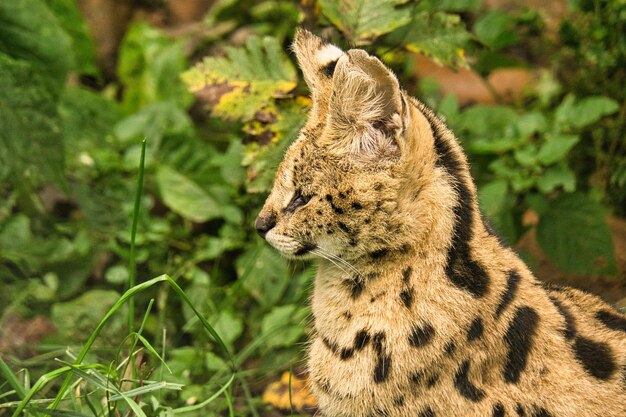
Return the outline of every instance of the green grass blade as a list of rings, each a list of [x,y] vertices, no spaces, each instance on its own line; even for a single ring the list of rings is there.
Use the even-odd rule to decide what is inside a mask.
[[[133,297],[137,293],[149,288],[157,283],[171,279],[166,275],[162,275],[137,285],[125,292],[115,304],[110,308],[90,335],[87,341],[79,353],[75,362],[75,364],[80,364],[84,359],[99,334],[104,326],[113,314],[119,310],[126,301]],[[67,389],[70,383],[72,375],[70,373],[66,378],[57,395],[54,401],[49,408],[55,409],[64,396]],[[25,407],[21,407],[20,412],[21,410]]]
[[[171,383],[164,381],[159,381],[126,391],[123,391],[122,394],[128,397],[133,397],[160,390],[175,390],[179,391],[183,389],[183,384]],[[117,394],[110,397],[110,401],[119,401],[123,398],[121,394]]]
[[[139,174],[137,180],[137,185],[133,210],[130,243],[129,266],[129,289],[135,286],[136,282],[136,261],[135,244],[137,227],[142,193],[143,191],[144,172],[146,145],[146,140],[144,139],[141,145],[141,153],[139,167]],[[129,326],[129,332],[135,332],[135,307],[134,298],[131,298],[129,302],[128,316]]]
[[[181,414],[189,412],[198,410],[204,407],[213,401],[217,398],[228,389],[234,380],[236,375],[237,374],[233,373],[228,381],[215,393],[210,397],[204,401],[200,403],[193,405],[174,409],[171,411],[175,414]]]
[[[23,386],[19,382],[17,378],[13,373],[4,360],[0,359],[0,374],[2,374],[13,389],[20,399],[24,399],[26,392]]]
[[[67,417],[93,417],[88,415],[80,413],[74,411],[58,410],[52,410],[44,408],[38,407],[31,407],[30,409],[36,412],[43,414],[52,416]]]

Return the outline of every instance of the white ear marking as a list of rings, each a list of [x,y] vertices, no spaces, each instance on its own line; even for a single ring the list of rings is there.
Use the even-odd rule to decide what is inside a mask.
[[[320,67],[326,66],[328,63],[338,60],[342,56],[343,52],[337,47],[331,44],[327,44],[320,49],[316,55],[316,58]]]

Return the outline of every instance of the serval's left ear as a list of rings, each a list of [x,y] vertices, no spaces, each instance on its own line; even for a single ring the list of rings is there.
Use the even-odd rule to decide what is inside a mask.
[[[334,71],[339,58],[345,54],[341,49],[325,41],[308,31],[303,29],[297,29],[293,45],[293,49],[295,53],[306,82],[312,92],[314,101],[322,95],[326,96],[329,95]]]
[[[362,50],[352,49],[339,59],[332,82],[332,93],[329,106],[327,127],[330,134],[331,146],[346,149],[354,154],[373,157],[398,157],[400,150],[399,138],[404,130],[406,106],[397,78],[381,61]]]

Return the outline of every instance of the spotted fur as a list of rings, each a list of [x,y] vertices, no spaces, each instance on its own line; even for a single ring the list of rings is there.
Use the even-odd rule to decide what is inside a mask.
[[[337,417],[482,416],[590,417],[626,415],[626,317],[597,298],[573,289],[554,289],[541,285],[514,252],[503,244],[482,220],[466,157],[451,131],[431,110],[402,91],[395,76],[377,59],[360,50],[343,51],[302,30],[296,36],[294,50],[314,100],[308,120],[277,171],[274,186],[255,224],[262,236],[285,256],[296,259],[317,259],[318,269],[311,301],[314,321],[309,353],[309,368],[314,392],[318,396],[321,415]]]

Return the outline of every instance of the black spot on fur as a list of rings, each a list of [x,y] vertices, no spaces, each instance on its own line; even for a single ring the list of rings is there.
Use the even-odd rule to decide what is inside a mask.
[[[408,338],[410,344],[414,347],[420,347],[424,346],[429,343],[432,339],[435,333],[435,329],[428,322],[422,326],[415,325],[411,333]]]
[[[517,271],[512,270],[507,273],[507,285],[505,290],[501,297],[498,305],[495,312],[495,317],[497,318],[503,313],[507,306],[511,303],[514,298],[518,288],[519,284],[521,278]]]
[[[346,224],[340,221],[337,224],[340,229],[346,233],[350,234],[350,230]]]
[[[394,399],[394,405],[397,407],[403,407],[405,402],[405,397],[403,396],[399,396]]]
[[[422,371],[418,371],[411,374],[410,377],[411,382],[415,384],[420,384],[425,376],[424,372]]]
[[[376,183],[373,188],[374,188],[375,191],[381,191],[383,188],[383,184],[379,183]]]
[[[521,374],[526,367],[529,354],[532,347],[539,320],[539,316],[533,308],[525,306],[517,309],[504,337],[505,342],[508,346],[507,360],[504,369],[504,378],[506,382],[513,383],[518,383]]]
[[[550,299],[564,319],[565,325],[563,332],[564,337],[569,340],[574,338],[576,334],[576,329],[574,316],[571,313],[568,308],[563,305],[560,301],[553,296],[549,296]]]
[[[331,78],[332,78],[337,64],[338,60],[334,60],[323,66],[320,70],[326,77]]]
[[[375,251],[374,251],[369,254],[371,258],[375,259],[379,259],[387,255],[388,251],[387,249],[380,249]]]
[[[363,207],[360,203],[356,201],[351,203],[351,207],[356,210],[359,210],[363,208]]]
[[[516,411],[519,417],[525,417],[525,412],[523,407],[522,404],[518,403],[517,403],[516,407]]]
[[[488,274],[482,266],[471,257],[469,243],[473,238],[472,228],[474,220],[474,214],[473,197],[465,179],[460,177],[464,165],[455,154],[448,140],[443,138],[439,127],[440,123],[432,112],[426,109],[419,109],[429,122],[433,133],[437,158],[436,164],[444,168],[450,175],[458,195],[457,203],[453,210],[455,221],[452,233],[452,241],[448,250],[445,271],[446,275],[455,286],[469,292],[475,297],[482,297],[487,293],[489,282]]]
[[[331,341],[324,337],[322,337],[322,341],[323,343],[327,348],[328,349],[335,354],[339,354],[340,350],[337,344]]]
[[[408,284],[412,272],[412,268],[410,267],[408,267],[404,269],[402,273],[402,279],[405,284]]]
[[[343,192],[339,192],[338,194],[339,198],[344,199],[346,198],[346,194]]]
[[[413,288],[409,288],[400,292],[400,298],[405,307],[406,307],[410,309],[413,303],[413,300],[414,292]]]
[[[299,256],[303,255],[317,248],[317,245],[313,243],[307,243],[309,244],[305,244],[297,250],[294,254],[294,255]]]
[[[467,334],[467,338],[468,342],[470,342],[481,337],[483,333],[484,329],[484,326],[482,318],[478,317],[479,318],[474,319],[471,324]]]
[[[436,415],[432,408],[428,406],[426,408],[422,410],[418,416],[419,417],[436,417]]]
[[[360,330],[355,336],[354,344],[354,348],[358,351],[359,351],[365,348],[371,339],[370,336],[366,330]]]
[[[581,336],[577,336],[573,345],[573,349],[576,357],[582,364],[584,368],[589,374],[598,379],[604,380],[608,380],[616,370],[616,364],[609,346],[603,343],[596,342]]]
[[[343,317],[347,320],[351,320],[353,316],[352,315],[349,311],[347,311],[343,313]]]
[[[426,382],[426,384],[428,388],[432,388],[439,380],[439,375],[437,374],[433,374],[435,375],[431,375]]]
[[[469,360],[465,360],[461,365],[457,371],[455,375],[454,383],[457,390],[462,396],[474,402],[478,402],[482,400],[485,396],[484,391],[471,383],[468,378],[470,364]]]
[[[350,292],[351,299],[357,299],[362,293],[365,287],[365,283],[361,276],[356,275],[351,278],[344,281],[344,283]]]
[[[545,409],[540,407],[540,408],[535,409],[532,414],[532,417],[553,417],[551,413],[550,413],[546,410]]]
[[[374,383],[381,383],[387,380],[388,377],[391,370],[391,357],[386,351],[384,346],[385,336],[385,332],[379,332],[374,335],[373,340],[373,346],[376,353],[376,362],[374,370]]]
[[[456,345],[452,340],[445,345],[444,350],[447,355],[450,356],[455,353],[456,347]]]
[[[345,360],[349,359],[353,356],[354,352],[354,349],[352,348],[342,348],[340,352],[340,358],[341,360]]]
[[[331,204],[331,207],[335,213],[340,215],[343,214],[344,214],[344,210],[341,208],[333,204]]]
[[[505,411],[504,407],[501,402],[500,404],[499,402],[495,404],[493,408],[492,417],[505,417]]]
[[[619,315],[608,310],[601,310],[595,313],[595,318],[602,323],[607,327],[612,330],[621,331],[626,333],[626,319]]]

